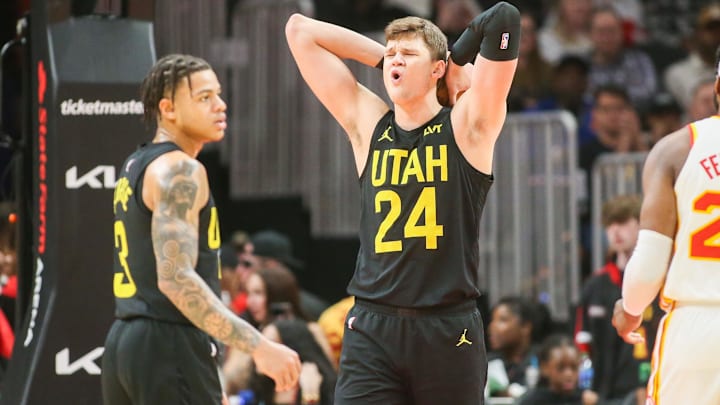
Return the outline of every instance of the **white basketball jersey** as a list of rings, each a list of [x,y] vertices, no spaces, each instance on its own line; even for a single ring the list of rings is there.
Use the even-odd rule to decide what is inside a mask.
[[[692,146],[686,161],[681,170],[674,186],[678,218],[678,228],[675,240],[675,250],[668,272],[663,293],[665,298],[681,302],[720,302],[720,116],[714,116],[690,124]]]

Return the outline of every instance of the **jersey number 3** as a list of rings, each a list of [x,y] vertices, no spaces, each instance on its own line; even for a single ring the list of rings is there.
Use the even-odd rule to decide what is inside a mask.
[[[436,198],[435,187],[425,187],[418,198],[409,215],[407,222],[404,226],[404,238],[425,237],[425,248],[429,250],[437,249],[437,238],[443,235],[443,225],[438,225],[436,221]],[[402,209],[400,196],[393,190],[380,190],[375,197],[375,212],[381,214],[383,203],[389,203],[390,209],[381,223],[375,237],[375,253],[399,252],[403,250],[402,240],[384,240],[387,233],[399,217]],[[424,213],[425,225],[419,225],[420,219]]]
[[[114,232],[115,248],[118,255],[119,262],[124,272],[119,272],[114,274],[113,283],[113,287],[114,295],[119,298],[129,298],[135,295],[137,289],[130,272],[129,266],[127,261],[128,251],[127,237],[125,227],[122,221],[116,219],[114,226]]]
[[[115,272],[113,280],[113,291],[115,296],[119,298],[128,298],[132,297],[136,294],[137,288],[132,276],[127,259],[129,254],[128,247],[126,230],[123,221],[116,220],[114,226],[114,234],[115,248],[122,272]],[[218,249],[221,243],[218,217],[216,207],[212,207],[208,231],[208,247],[211,249]],[[218,272],[218,278],[220,278],[220,272]]]

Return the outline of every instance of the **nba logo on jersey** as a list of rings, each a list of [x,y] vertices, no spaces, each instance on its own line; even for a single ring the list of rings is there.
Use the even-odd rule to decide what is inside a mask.
[[[501,50],[505,50],[508,49],[509,42],[509,38],[510,34],[506,32],[504,33],[502,33],[500,47]]]

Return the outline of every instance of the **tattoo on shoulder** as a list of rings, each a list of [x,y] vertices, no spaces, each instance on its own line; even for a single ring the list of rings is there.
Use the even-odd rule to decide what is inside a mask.
[[[199,236],[197,227],[199,220],[198,215],[191,215],[201,186],[194,177],[200,166],[198,162],[182,161],[169,168],[167,172],[159,181],[162,192],[153,216],[152,237],[157,263],[158,281],[170,281],[169,286],[164,292],[168,297],[189,320],[202,329],[223,342],[239,349],[249,352],[256,347],[259,341],[259,334],[251,325],[233,316],[197,274],[194,267],[197,261]]]
[[[166,215],[183,219],[187,219],[187,214],[195,202],[199,188],[197,183],[192,177],[194,173],[198,168],[198,165],[187,161],[183,161],[170,168],[164,179],[160,179],[163,187],[162,203],[161,208]]]

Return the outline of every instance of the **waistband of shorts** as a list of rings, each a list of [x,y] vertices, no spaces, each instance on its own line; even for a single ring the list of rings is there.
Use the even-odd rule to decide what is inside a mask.
[[[402,307],[387,305],[359,298],[355,298],[355,305],[358,307],[389,315],[412,317],[439,315],[446,315],[468,313],[472,312],[477,309],[477,300],[471,299],[454,304],[438,306],[413,308],[409,307]]]
[[[194,325],[188,322],[175,321],[173,320],[160,319],[152,317],[140,315],[131,315],[133,316],[119,317],[114,318],[119,321],[126,322],[139,321],[137,320],[152,322],[156,322],[170,325],[183,326],[191,327],[196,328]]]

